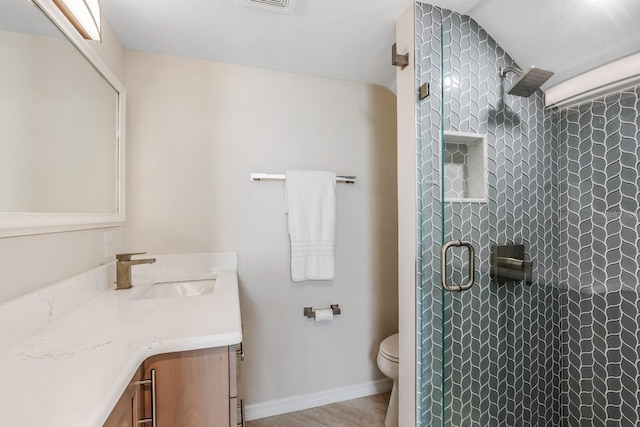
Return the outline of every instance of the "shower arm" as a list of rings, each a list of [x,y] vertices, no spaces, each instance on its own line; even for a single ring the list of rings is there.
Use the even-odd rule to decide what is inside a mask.
[[[505,77],[508,73],[512,72],[519,76],[521,76],[524,72],[520,69],[516,67],[500,67],[500,75],[501,77]]]

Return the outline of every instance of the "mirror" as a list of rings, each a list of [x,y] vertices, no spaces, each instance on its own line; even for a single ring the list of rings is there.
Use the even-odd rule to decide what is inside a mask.
[[[120,129],[124,98],[124,88],[49,0],[37,0],[33,3],[23,0],[7,0],[0,7],[0,55],[3,65],[0,69],[0,81],[3,87],[0,93],[0,229],[0,236],[30,234],[112,225],[124,221],[122,201],[122,161],[123,141]]]

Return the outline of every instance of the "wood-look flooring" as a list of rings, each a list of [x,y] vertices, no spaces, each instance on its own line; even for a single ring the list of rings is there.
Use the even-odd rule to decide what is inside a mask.
[[[246,422],[246,427],[384,427],[384,420],[388,404],[390,393],[385,393],[361,398],[295,412]]]

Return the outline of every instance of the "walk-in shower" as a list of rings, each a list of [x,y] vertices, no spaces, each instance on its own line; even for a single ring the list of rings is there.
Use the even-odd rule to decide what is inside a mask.
[[[517,63],[472,18],[426,4],[416,3],[416,89],[428,82],[431,95],[416,100],[418,240],[417,341],[417,384],[418,426],[433,427],[640,425],[640,333],[640,301],[637,290],[640,273],[640,147],[640,88],[636,87],[560,110],[546,108],[540,87],[553,73],[535,68],[520,73]],[[512,72],[519,76],[512,85],[506,76]]]

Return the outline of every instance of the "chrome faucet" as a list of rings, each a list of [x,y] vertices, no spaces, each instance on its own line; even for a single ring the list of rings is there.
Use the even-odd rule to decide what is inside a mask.
[[[117,273],[116,290],[128,289],[132,287],[131,280],[131,266],[141,264],[150,264],[155,262],[156,258],[140,259],[131,259],[132,256],[146,254],[146,252],[139,253],[125,253],[116,255],[117,261],[116,267]]]

